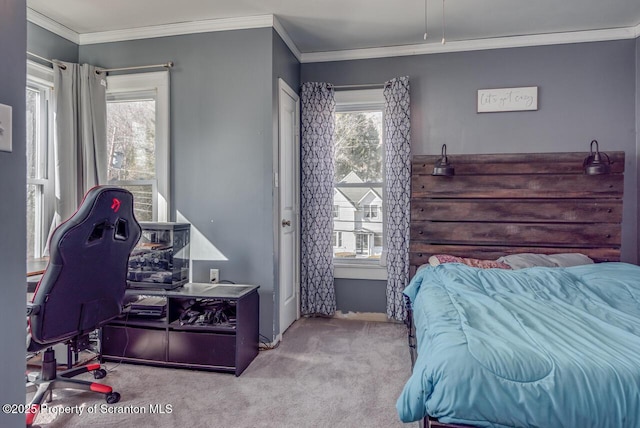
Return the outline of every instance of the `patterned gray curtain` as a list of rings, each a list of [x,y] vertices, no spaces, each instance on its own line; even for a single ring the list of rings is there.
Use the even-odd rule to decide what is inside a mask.
[[[387,317],[399,320],[404,320],[406,316],[402,292],[408,284],[409,276],[409,241],[410,185],[411,162],[410,155],[410,108],[409,81],[408,77],[399,77],[387,82],[384,89],[385,107],[385,205],[386,247],[387,255],[386,262],[388,275],[387,286]]]
[[[301,251],[301,313],[307,315],[313,314],[334,315],[336,308],[334,277],[332,239],[333,229],[333,208],[335,101],[333,87],[325,83],[308,82],[302,85],[301,96],[301,229],[300,233]]]

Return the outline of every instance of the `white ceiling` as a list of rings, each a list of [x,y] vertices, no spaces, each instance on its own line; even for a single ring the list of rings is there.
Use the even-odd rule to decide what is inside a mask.
[[[442,36],[442,22],[443,0],[427,0],[427,27],[429,36],[426,42],[422,39],[425,28],[425,0],[133,0],[27,0],[28,8],[81,35],[177,23],[187,23],[217,19],[274,15],[301,54],[385,47],[402,47],[440,43]],[[445,0],[445,34],[447,42],[474,41],[488,39],[597,30],[629,30],[632,37],[640,36],[640,0]]]

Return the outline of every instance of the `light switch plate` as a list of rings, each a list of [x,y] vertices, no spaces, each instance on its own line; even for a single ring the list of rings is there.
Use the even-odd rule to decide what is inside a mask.
[[[4,104],[0,104],[0,151],[12,152],[12,107]]]

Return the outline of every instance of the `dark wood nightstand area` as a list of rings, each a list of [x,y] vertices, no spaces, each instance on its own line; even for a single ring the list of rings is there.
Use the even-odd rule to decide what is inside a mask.
[[[259,340],[259,303],[258,286],[190,283],[174,290],[128,289],[126,297],[132,304],[126,308],[122,316],[103,327],[101,341],[101,360],[106,361],[115,361],[228,372],[239,376],[258,354]],[[146,310],[139,297],[145,297],[155,303]],[[157,311],[165,302],[162,313]]]

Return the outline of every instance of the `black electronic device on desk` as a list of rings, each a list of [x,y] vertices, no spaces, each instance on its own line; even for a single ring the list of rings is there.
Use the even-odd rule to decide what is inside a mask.
[[[166,316],[167,301],[165,297],[157,296],[143,296],[129,304],[128,311],[129,316],[149,318],[161,318]]]
[[[129,257],[127,278],[129,288],[146,289],[161,289],[170,290],[181,286],[187,283],[189,275],[190,247],[190,224],[182,223],[140,222],[142,229],[142,236]]]

